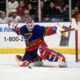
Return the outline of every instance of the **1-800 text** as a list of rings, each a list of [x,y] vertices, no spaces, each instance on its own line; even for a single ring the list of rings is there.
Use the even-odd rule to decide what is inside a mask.
[[[24,41],[24,38],[22,37],[18,37],[12,36],[14,37],[4,37],[4,41],[6,42],[7,41],[12,42],[23,41]]]

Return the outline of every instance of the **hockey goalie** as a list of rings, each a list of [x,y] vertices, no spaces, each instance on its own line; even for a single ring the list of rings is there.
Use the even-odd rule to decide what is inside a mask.
[[[24,56],[16,55],[16,59],[19,65],[19,66],[23,67],[27,67],[32,63],[37,62],[38,65],[43,65],[42,61],[45,60],[43,61],[47,60],[54,63],[55,62],[56,62],[59,64],[56,66],[61,67],[66,67],[66,61],[64,55],[63,55],[60,53],[53,50],[50,50],[44,40],[44,36],[48,36],[56,34],[59,34],[60,36],[67,37],[67,32],[63,32],[65,33],[61,32],[65,30],[62,28],[57,27],[59,26],[51,26],[53,27],[49,26],[51,27],[48,26],[46,27],[38,25],[34,25],[34,20],[29,16],[25,18],[27,19],[26,20],[24,25],[20,27],[18,27],[18,24],[13,22],[12,22],[9,24],[10,26],[14,31],[15,32],[19,35],[22,35],[23,36],[25,40],[25,44],[26,46]],[[40,55],[38,55],[37,51],[40,50]],[[53,43],[55,43],[54,41]]]

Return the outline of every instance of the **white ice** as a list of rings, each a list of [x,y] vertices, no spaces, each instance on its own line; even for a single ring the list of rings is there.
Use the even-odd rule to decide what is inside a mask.
[[[32,66],[32,69],[30,69],[27,67],[19,67],[16,61],[15,60],[15,54],[0,54],[0,80],[80,80],[80,62],[77,62],[76,64],[75,60],[75,56],[73,55],[65,55],[67,63],[67,66],[69,67],[63,68],[57,68],[50,65],[50,62],[48,66],[48,63],[46,63],[45,62],[44,67],[36,67]]]

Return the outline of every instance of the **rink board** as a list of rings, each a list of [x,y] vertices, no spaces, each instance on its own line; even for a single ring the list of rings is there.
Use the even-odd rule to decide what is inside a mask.
[[[7,24],[0,24],[0,37],[1,35],[0,40],[0,53],[4,53],[2,54],[7,53],[5,54],[9,53],[7,54],[12,53],[12,54],[19,53],[24,53],[25,51],[25,44],[24,40],[22,36],[19,36],[9,28]],[[56,34],[54,35],[44,37],[44,39],[50,49],[53,49],[64,54],[68,53],[66,54],[70,53],[68,54],[75,54],[75,42],[74,44],[75,40],[74,34],[75,35],[74,31],[70,33],[69,39],[68,46],[60,46],[61,37],[60,39],[59,35]],[[56,23],[36,23],[34,24],[39,24],[43,26],[55,26],[58,24]],[[70,24],[70,22],[64,22],[66,23],[63,22],[58,23],[61,25],[65,25],[69,26]],[[21,26],[25,24],[19,24]],[[80,48],[79,51],[80,53]]]

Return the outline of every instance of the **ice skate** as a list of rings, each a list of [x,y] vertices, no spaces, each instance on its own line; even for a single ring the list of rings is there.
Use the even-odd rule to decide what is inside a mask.
[[[65,61],[66,60],[62,58],[64,57],[60,57],[60,58],[57,62],[57,67],[61,67],[62,68],[67,67],[67,65]]]
[[[22,61],[22,56],[18,55],[16,55],[16,60],[18,61]]]
[[[22,58],[22,56],[18,55],[16,55],[16,62],[17,62],[19,66],[23,63]]]
[[[58,65],[58,67],[63,68],[67,67],[67,64],[64,62],[59,62]]]
[[[20,64],[20,67],[27,67],[32,68],[29,66],[30,62],[28,61],[22,61],[22,64]]]
[[[26,67],[31,63],[27,61],[22,61],[22,56],[18,55],[16,55],[16,60],[19,66],[22,67]]]

